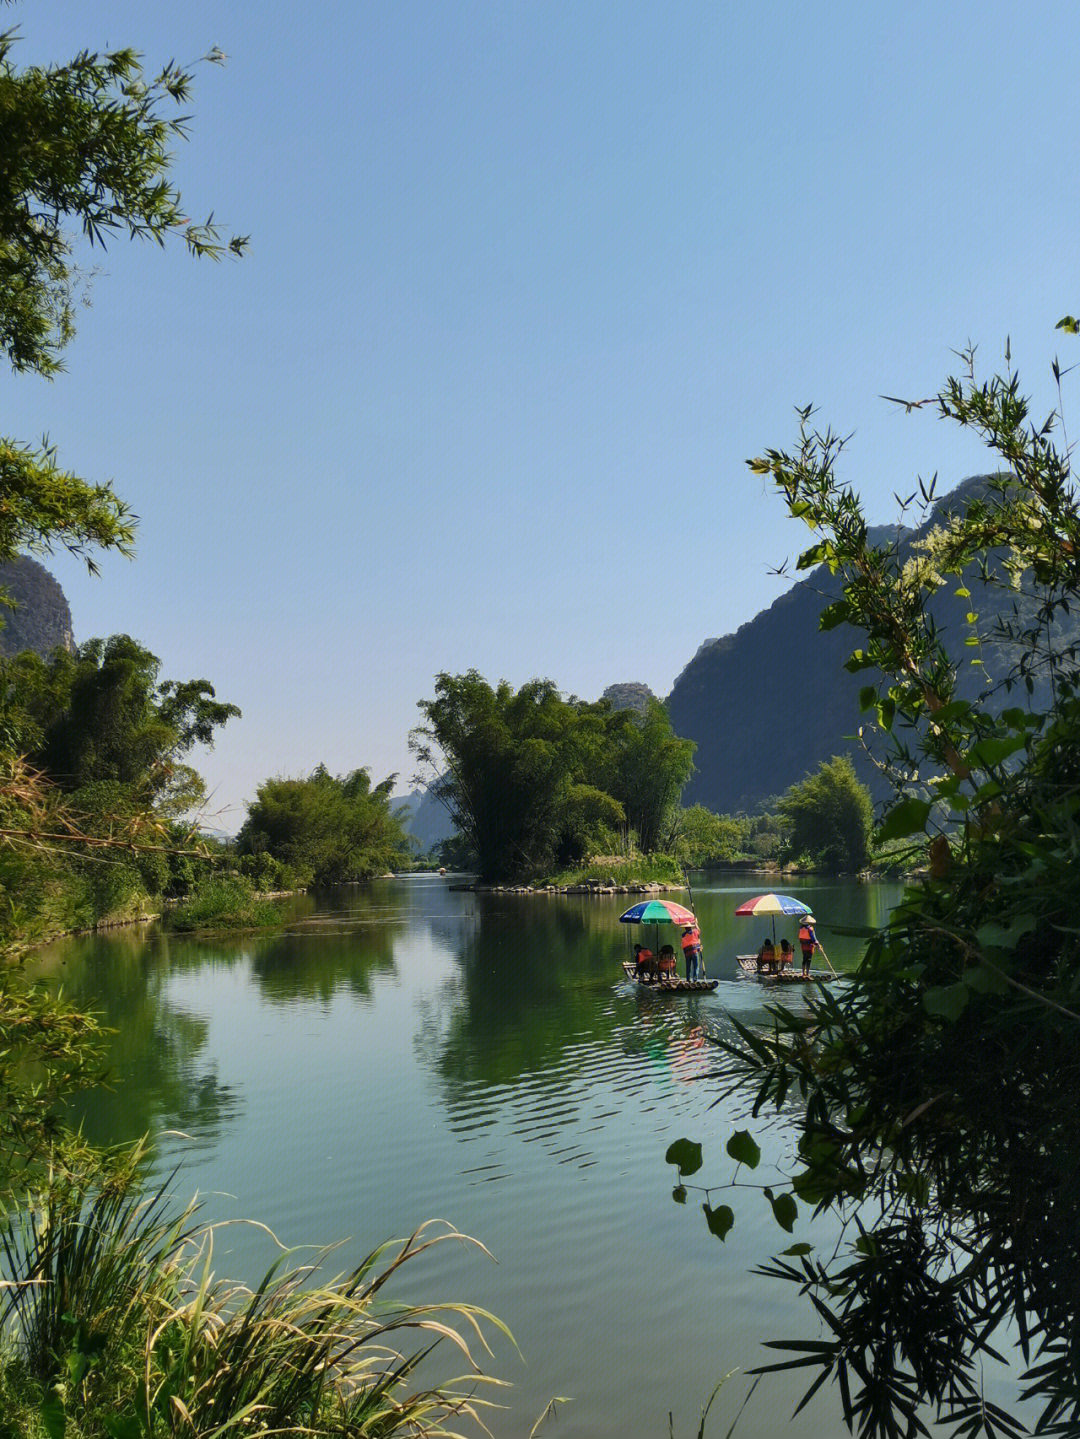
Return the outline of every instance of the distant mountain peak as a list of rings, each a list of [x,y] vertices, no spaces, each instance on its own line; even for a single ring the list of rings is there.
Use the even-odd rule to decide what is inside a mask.
[[[74,649],[71,612],[60,583],[39,563],[25,555],[0,565],[0,589],[14,601],[14,608],[0,607],[0,656],[11,656],[29,649],[46,658],[57,648]]]
[[[610,684],[604,691],[600,699],[607,701],[615,710],[630,709],[642,714],[647,713],[650,702],[658,698],[647,684],[633,682]]]
[[[855,738],[860,722],[858,692],[874,675],[847,673],[843,664],[858,643],[857,632],[846,625],[822,633],[818,623],[822,607],[839,596],[841,580],[823,565],[806,573],[761,612],[732,633],[705,640],[677,678],[666,702],[675,734],[696,741],[695,769],[683,800],[721,812],[748,811],[791,786],[835,754],[850,754],[862,779],[881,797],[883,781]],[[968,477],[921,512],[913,505],[905,518],[916,522],[871,527],[868,538],[880,546],[895,541],[905,548],[988,491],[994,477],[986,474]],[[934,597],[941,630],[962,624],[961,608],[950,593]]]

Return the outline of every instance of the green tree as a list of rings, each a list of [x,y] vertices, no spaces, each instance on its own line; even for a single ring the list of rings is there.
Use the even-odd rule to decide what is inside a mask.
[[[867,947],[857,972],[842,990],[809,996],[806,1012],[772,1011],[773,1029],[726,1044],[729,1083],[753,1088],[755,1112],[805,1100],[790,1194],[768,1196],[789,1231],[800,1204],[839,1213],[851,1242],[820,1256],[801,1245],[765,1268],[809,1296],[823,1329],[820,1338],[775,1340],[790,1356],[772,1367],[808,1366],[812,1392],[829,1379],[838,1383],[848,1427],[882,1439],[921,1432],[926,1405],[959,1436],[1022,1434],[1023,1421],[987,1400],[980,1370],[998,1344],[1014,1338],[1024,1368],[1018,1388],[1038,1410],[1037,1433],[1080,1432],[1080,1151],[1075,1098],[1080,1082],[1080,973],[1075,896],[1080,890],[1080,668],[1075,650],[1055,644],[1055,618],[1080,601],[1080,514],[1066,449],[1054,445],[1057,414],[1032,422],[1015,373],[979,379],[971,355],[965,374],[948,380],[931,403],[939,414],[979,433],[1004,466],[985,492],[931,534],[914,561],[872,541],[857,496],[835,473],[844,442],[803,413],[798,449],[769,451],[751,466],[772,477],[793,515],[809,524],[816,539],[799,566],[827,563],[843,580],[843,596],[823,617],[823,624],[850,623],[865,635],[848,666],[869,673],[861,704],[894,741],[897,796],[878,833],[922,849],[927,868]],[[967,600],[971,663],[986,679],[968,695],[929,602],[948,585]],[[978,628],[978,589],[1004,585],[1025,599],[1002,629],[1010,661],[994,674]],[[1051,696],[1045,709],[1030,706],[1037,691]]]
[[[805,857],[816,866],[840,872],[857,872],[866,868],[870,860],[870,841],[873,828],[873,807],[869,792],[856,776],[853,765],[847,756],[834,756],[802,781],[792,786],[777,802],[777,811],[787,827],[785,842],[785,857]]]
[[[745,819],[728,815],[718,815],[699,804],[683,810],[679,816],[676,849],[677,856],[684,865],[691,867],[706,867],[731,861],[741,852],[748,830],[748,823]]]
[[[674,736],[666,709],[659,701],[649,697],[644,711],[621,709],[610,713],[606,719],[604,747],[597,784],[622,806],[628,828],[636,833],[639,847],[645,854],[670,848],[674,840],[681,795],[693,769],[694,742]]]
[[[403,827],[403,818],[391,806],[390,795],[396,775],[372,787],[368,770],[361,768],[341,777],[333,776],[321,765],[305,779],[272,778],[261,784],[236,841],[239,855],[268,855],[290,867],[299,883],[327,885],[368,878],[396,867],[411,856],[411,847]]]
[[[79,243],[101,248],[116,234],[163,243],[177,236],[193,254],[214,258],[243,251],[244,238],[223,239],[213,223],[195,224],[187,218],[180,194],[170,180],[171,145],[186,134],[187,119],[178,109],[190,100],[192,73],[170,61],[157,75],[146,75],[136,52],[127,48],[104,54],[82,53],[66,64],[18,68],[14,62],[15,32],[0,34],[0,348],[16,371],[53,375],[61,368],[61,352],[73,336],[77,295],[86,280],[77,260]],[[24,550],[48,551],[56,542],[88,558],[93,547],[129,549],[135,536],[131,512],[107,484],[91,484],[58,466],[55,450],[0,438],[0,560]]]
[[[160,681],[160,660],[126,634],[90,640],[73,652],[57,649],[47,661],[29,651],[0,664],[0,704],[29,759],[60,789],[78,795],[82,806],[104,814],[116,807],[122,812],[155,806],[167,813],[181,812],[203,798],[201,779],[182,760],[196,744],[212,745],[216,730],[241,712],[236,706],[218,701],[208,680]]]
[[[551,680],[532,680],[516,691],[504,681],[494,688],[474,670],[458,676],[437,675],[435,699],[418,704],[426,720],[411,733],[410,744],[419,759],[439,773],[438,793],[476,858],[481,879],[492,880],[535,875],[554,863],[573,863],[586,848],[588,837],[624,821],[623,808],[593,781],[604,742],[604,710],[563,700]]]

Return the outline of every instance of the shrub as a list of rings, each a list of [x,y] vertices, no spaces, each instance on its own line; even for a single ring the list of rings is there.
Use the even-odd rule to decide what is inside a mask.
[[[255,929],[275,927],[282,922],[281,912],[273,902],[257,899],[251,880],[240,874],[221,874],[213,877],[198,887],[190,897],[165,913],[164,922],[169,929],[185,932],[208,929]]]

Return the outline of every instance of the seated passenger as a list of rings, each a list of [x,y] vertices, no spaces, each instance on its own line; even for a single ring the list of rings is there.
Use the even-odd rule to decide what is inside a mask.
[[[636,978],[641,979],[656,978],[656,963],[653,951],[637,943],[634,947],[634,954]]]
[[[767,936],[764,940],[758,952],[758,969],[769,972],[775,970],[775,949],[772,939]]]
[[[781,972],[793,963],[794,952],[791,944],[788,939],[783,938],[780,943],[780,947],[779,964]]]
[[[677,974],[676,958],[673,946],[669,944],[662,947],[659,953],[658,967],[661,978],[674,978]]]

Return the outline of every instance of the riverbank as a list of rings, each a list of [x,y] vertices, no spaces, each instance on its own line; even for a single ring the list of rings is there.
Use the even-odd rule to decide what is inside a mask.
[[[599,896],[624,894],[641,895],[688,891],[685,883],[665,882],[641,882],[622,884],[598,880],[587,880],[579,883],[531,885],[499,885],[468,882],[448,886],[450,890],[494,894],[550,895],[594,895]]]

